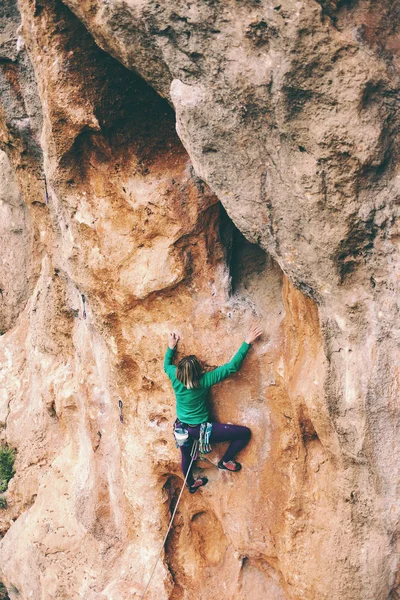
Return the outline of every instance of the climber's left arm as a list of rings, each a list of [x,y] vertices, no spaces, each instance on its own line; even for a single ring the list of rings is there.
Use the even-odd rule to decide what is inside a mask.
[[[176,368],[173,364],[173,360],[176,352],[176,349],[180,336],[174,332],[169,334],[168,347],[164,359],[164,370],[171,380],[175,375]]]

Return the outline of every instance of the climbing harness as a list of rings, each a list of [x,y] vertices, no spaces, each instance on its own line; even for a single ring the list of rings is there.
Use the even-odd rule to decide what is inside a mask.
[[[140,600],[144,600],[146,594],[151,582],[163,549],[170,530],[182,495],[183,491],[185,487],[188,476],[191,470],[192,465],[197,455],[198,445],[198,441],[194,440],[191,452],[191,461],[185,477],[185,479],[177,501],[166,533],[159,552],[148,582],[145,589],[143,594]]]
[[[207,454],[211,452],[212,448],[210,444],[210,439],[212,432],[212,423],[205,422],[200,425],[199,446],[198,454]],[[177,419],[174,424],[173,429],[174,436],[176,444],[176,447],[188,446],[191,443],[187,424],[181,422]]]
[[[123,422],[123,415],[122,411],[123,405],[122,400],[119,398],[118,404],[120,412],[120,417],[119,415],[120,421],[122,424]]]
[[[86,311],[86,307],[85,303],[86,303],[85,297],[82,293],[81,295],[82,303],[83,307],[82,312],[82,315],[85,320],[87,316]]]
[[[206,422],[201,424],[200,429],[199,446],[199,450],[200,454],[209,454],[212,450],[210,443],[210,439],[212,431],[212,423]]]

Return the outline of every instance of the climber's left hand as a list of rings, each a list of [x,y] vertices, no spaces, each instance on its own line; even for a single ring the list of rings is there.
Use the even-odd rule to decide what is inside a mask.
[[[177,345],[180,338],[179,334],[178,334],[174,332],[170,332],[168,338],[168,345],[170,349],[175,349]]]

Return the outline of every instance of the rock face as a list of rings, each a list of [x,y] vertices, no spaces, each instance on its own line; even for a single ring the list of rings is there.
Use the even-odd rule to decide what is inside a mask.
[[[5,495],[9,507],[0,511],[0,577],[11,599],[120,600],[142,597],[183,481],[171,433],[175,399],[161,367],[169,329],[182,333],[179,356],[194,352],[213,366],[229,360],[253,319],[261,323],[266,335],[252,349],[240,373],[213,389],[211,411],[217,420],[245,424],[253,430],[251,442],[241,455],[244,469],[234,476],[214,468],[223,451],[220,445],[197,468],[208,475],[210,484],[194,496],[184,493],[147,598],[178,600],[395,600],[400,597],[398,476],[399,470],[399,273],[399,3],[380,0],[188,2],[100,0],[5,0],[0,32],[0,244],[0,441],[17,449],[16,472]],[[118,399],[123,400],[123,424],[119,420]]]

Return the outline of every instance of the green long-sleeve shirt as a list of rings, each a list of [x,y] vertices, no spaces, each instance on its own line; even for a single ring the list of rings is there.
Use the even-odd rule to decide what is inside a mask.
[[[187,389],[176,377],[176,367],[172,364],[175,353],[175,349],[168,348],[165,355],[164,364],[164,369],[172,383],[176,398],[176,410],[179,421],[193,425],[196,425],[208,421],[209,416],[208,405],[207,401],[209,389],[230,375],[238,371],[251,345],[243,341],[241,346],[233,358],[227,363],[209,372],[204,373],[199,381],[201,388]]]

